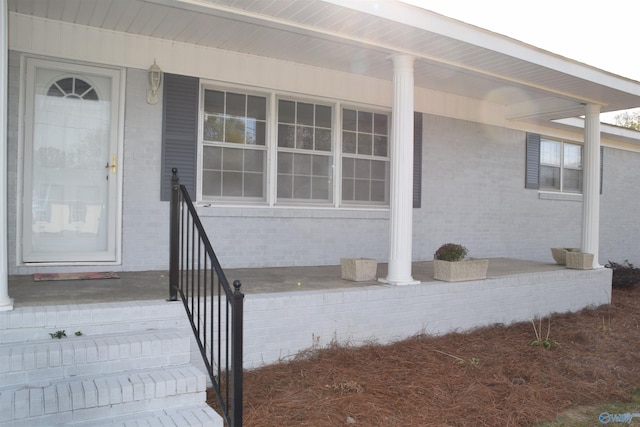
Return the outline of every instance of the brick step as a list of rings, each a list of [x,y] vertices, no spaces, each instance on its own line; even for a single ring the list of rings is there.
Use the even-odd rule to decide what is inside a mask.
[[[223,419],[210,407],[203,402],[202,404],[177,408],[170,408],[157,411],[153,411],[143,415],[132,415],[107,419],[102,419],[89,422],[85,421],[67,424],[67,426],[98,427],[163,427],[168,426],[191,427],[197,427],[201,426],[210,427],[224,427]]]
[[[40,340],[52,333],[64,330],[67,335],[72,335],[77,331],[93,336],[101,334],[120,333],[153,329],[161,330],[182,327],[186,329],[190,329],[183,305],[179,302],[168,302],[160,300],[113,303],[105,303],[77,305],[18,307],[11,311],[0,312],[0,344],[25,341]]]
[[[190,360],[190,331],[180,329],[162,330],[154,330],[116,334],[107,334],[96,336],[75,336],[69,333],[70,337],[59,339],[47,338],[43,340],[20,343],[13,342],[0,345],[0,385],[5,386],[81,376],[92,374],[115,373],[141,368],[153,368],[184,364],[188,364]]]
[[[79,377],[0,388],[0,426],[53,426],[74,423],[86,425],[90,422],[104,421],[116,417],[154,417],[154,412],[169,408],[180,408],[201,404],[206,400],[206,376],[198,369],[190,365],[183,366],[138,370],[130,372],[105,374],[96,376]]]

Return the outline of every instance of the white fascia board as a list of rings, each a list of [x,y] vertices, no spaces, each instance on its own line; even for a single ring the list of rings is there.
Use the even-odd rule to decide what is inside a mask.
[[[617,140],[622,140],[629,143],[640,145],[640,132],[633,129],[613,125],[605,123],[600,123],[600,131],[603,136],[608,136]],[[584,129],[585,125],[585,121],[583,117],[572,117],[574,118],[569,118],[554,120],[551,122],[580,129]]]

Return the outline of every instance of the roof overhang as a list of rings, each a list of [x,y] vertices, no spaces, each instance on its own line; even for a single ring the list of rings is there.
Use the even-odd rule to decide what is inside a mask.
[[[508,120],[546,121],[584,115],[584,104],[598,104],[604,112],[640,107],[640,83],[554,54],[501,35],[395,0],[82,0],[8,0],[9,12],[143,36],[266,57],[388,80],[392,79],[393,65],[390,57],[399,53],[416,57],[414,73],[415,85],[423,88],[504,105]]]

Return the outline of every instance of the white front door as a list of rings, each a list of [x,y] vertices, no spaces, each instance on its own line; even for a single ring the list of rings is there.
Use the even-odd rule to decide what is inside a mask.
[[[23,262],[60,263],[116,262],[119,242],[119,184],[121,175],[118,157],[120,71],[27,58],[27,87],[25,99],[24,190],[22,241]]]

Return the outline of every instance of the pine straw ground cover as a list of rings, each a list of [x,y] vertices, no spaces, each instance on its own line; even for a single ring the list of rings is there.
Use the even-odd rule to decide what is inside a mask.
[[[537,338],[532,323],[487,327],[467,333],[455,333],[437,337],[421,335],[386,346],[372,344],[361,347],[341,346],[307,350],[292,360],[248,371],[244,375],[244,425],[252,427],[267,426],[482,426],[526,426],[552,419],[571,408],[605,402],[630,400],[633,389],[640,389],[640,287],[635,289],[614,289],[611,305],[569,314],[555,315],[536,323],[541,343],[546,342],[550,347],[530,345]],[[600,425],[595,417],[588,425]],[[549,340],[544,341],[550,324]]]

